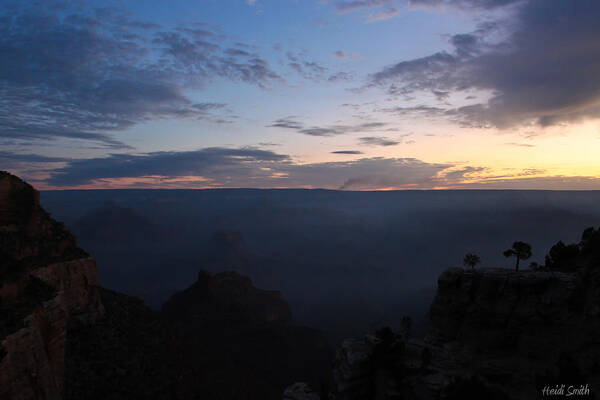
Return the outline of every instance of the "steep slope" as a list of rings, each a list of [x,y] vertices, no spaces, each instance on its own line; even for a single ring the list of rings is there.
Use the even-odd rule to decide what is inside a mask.
[[[168,399],[277,399],[285,387],[297,377],[319,386],[320,380],[327,380],[330,359],[325,340],[318,331],[293,325],[290,307],[279,292],[256,289],[248,278],[235,272],[226,272],[213,275],[201,271],[195,284],[172,297],[161,312],[152,311],[139,299],[99,288],[95,260],[78,247],[75,239],[62,224],[56,222],[40,207],[38,193],[29,185],[6,172],[0,173],[0,399]]]
[[[64,392],[65,350],[67,326],[75,319],[84,324],[90,324],[104,313],[97,286],[97,271],[93,259],[77,246],[75,239],[62,224],[56,222],[39,206],[39,194],[29,185],[9,173],[0,172],[0,379],[0,398],[21,399],[41,398],[46,399],[62,399]]]
[[[334,390],[337,400],[362,399],[453,399],[476,398],[503,399],[529,399],[543,396],[543,391],[564,386],[562,394],[573,393],[569,398],[596,398],[600,389],[600,271],[599,264],[593,263],[572,273],[549,271],[515,271],[503,269],[467,270],[456,268],[445,271],[438,280],[438,290],[430,312],[432,328],[423,341],[383,330],[375,336],[345,340],[336,356],[334,371]]]

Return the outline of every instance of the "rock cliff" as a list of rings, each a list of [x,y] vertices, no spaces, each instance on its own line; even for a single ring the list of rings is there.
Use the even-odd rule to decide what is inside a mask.
[[[18,178],[5,172],[0,172],[0,399],[29,400],[90,399],[188,399],[197,398],[240,399],[278,399],[284,388],[298,378],[319,386],[321,378],[327,382],[330,356],[325,339],[318,331],[293,324],[290,308],[280,292],[261,290],[253,286],[250,279],[235,272],[211,274],[202,270],[193,286],[174,295],[160,312],[151,310],[139,299],[104,289],[99,287],[95,261],[78,246],[74,236],[60,223],[53,220],[40,206],[38,193],[29,185]]]
[[[172,328],[174,342],[178,348],[176,354],[180,355],[175,363],[180,368],[179,387],[181,398],[189,398],[191,393],[204,393],[207,398],[240,399],[278,399],[285,387],[300,377],[318,388],[322,380],[328,381],[330,356],[325,338],[317,330],[293,325],[289,306],[279,292],[256,289],[249,279],[235,272],[211,273],[202,270],[198,275],[198,281],[187,289],[176,294],[163,306],[162,314]]]
[[[213,324],[223,321],[236,321],[236,325],[253,325],[280,322],[280,323],[291,323],[292,319],[290,308],[280,292],[263,290],[254,287],[250,279],[233,271],[214,274],[203,270],[199,272],[197,282],[187,289],[175,294],[163,306],[163,313],[172,320],[182,320],[209,321]]]
[[[62,224],[56,222],[39,206],[39,194],[28,184],[5,172],[0,172],[0,398],[13,399],[62,399],[64,394],[65,349],[67,327],[74,318],[86,323],[91,323],[104,312],[97,285],[98,280],[95,262],[90,256],[78,247],[75,239]]]
[[[412,339],[384,330],[373,336],[345,341],[338,351],[334,365],[334,390],[336,399],[460,399],[464,398],[527,399],[542,397],[544,387],[552,388],[564,384],[574,390],[589,387],[592,392],[584,398],[594,398],[594,391],[600,391],[600,272],[594,264],[570,273],[543,271],[515,271],[502,269],[475,270],[449,269],[439,277],[437,295],[430,309],[432,328],[423,340]]]

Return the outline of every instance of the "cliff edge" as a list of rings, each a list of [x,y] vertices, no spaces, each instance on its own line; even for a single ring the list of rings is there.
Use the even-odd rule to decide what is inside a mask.
[[[98,399],[180,399],[201,398],[236,399],[277,399],[285,387],[297,377],[317,385],[327,379],[331,357],[325,339],[317,330],[293,325],[290,308],[280,292],[261,290],[252,285],[250,279],[235,272],[208,273],[202,270],[192,286],[174,295],[160,312],[151,310],[139,299],[99,287],[95,260],[77,245],[75,237],[61,224],[52,219],[39,205],[39,194],[28,184],[7,172],[0,172],[0,399],[23,400]]]
[[[459,268],[448,269],[438,278],[438,291],[430,310],[431,328],[425,339],[415,339],[384,329],[362,339],[347,339],[339,349],[334,364],[334,394],[336,399],[453,399],[476,398],[501,399],[528,399],[544,397],[544,390],[559,389],[564,384],[563,396],[571,389],[571,398],[596,398],[600,390],[600,267],[594,263],[570,273],[554,271],[514,271],[506,269],[466,270]]]
[[[89,324],[104,312],[99,294],[96,264],[87,253],[78,247],[75,239],[64,226],[51,218],[39,205],[39,193],[28,184],[7,172],[0,171],[0,398],[21,399],[41,398],[48,399],[62,399],[64,394],[65,351],[67,327],[73,318]]]

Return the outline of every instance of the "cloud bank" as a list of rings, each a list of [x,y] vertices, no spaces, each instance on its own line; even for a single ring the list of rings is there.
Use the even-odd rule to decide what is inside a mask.
[[[418,92],[450,93],[464,91],[483,91],[491,94],[489,100],[447,110],[447,116],[469,126],[506,128],[527,125],[547,126],[600,117],[600,80],[596,79],[600,71],[600,28],[596,16],[600,14],[600,2],[588,0],[569,2],[554,0],[533,0],[525,2],[505,0],[488,0],[451,2],[439,0],[420,0],[412,3],[434,7],[441,6],[489,10],[509,6],[496,21],[482,23],[476,31],[448,37],[453,52],[439,52],[420,58],[398,62],[371,74],[368,86],[384,88],[389,94],[408,95]]]
[[[109,148],[128,148],[125,144],[111,136],[112,132],[120,131],[140,123],[162,118],[185,118],[210,119],[227,105],[217,103],[192,101],[183,88],[198,88],[211,78],[228,79],[262,87],[281,81],[280,77],[259,54],[247,51],[234,44],[227,46],[220,34],[206,26],[198,25],[166,30],[155,24],[137,20],[117,10],[107,8],[87,11],[64,9],[57,12],[50,2],[36,7],[10,8],[0,16],[0,108],[0,133],[3,137],[31,140],[64,138],[96,141]]]

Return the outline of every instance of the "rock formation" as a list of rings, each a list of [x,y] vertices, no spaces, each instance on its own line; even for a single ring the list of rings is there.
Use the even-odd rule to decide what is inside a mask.
[[[475,398],[504,399],[528,399],[540,397],[544,388],[565,384],[565,390],[586,387],[600,389],[600,274],[595,265],[570,273],[543,271],[515,271],[502,269],[476,270],[448,269],[438,279],[438,291],[430,312],[432,328],[424,340],[409,339],[387,331],[358,340],[346,340],[338,351],[333,367],[335,399],[452,399]]]
[[[202,270],[198,276],[198,281],[189,288],[176,294],[163,306],[162,314],[173,328],[174,341],[181,349],[175,353],[184,355],[176,360],[180,373],[180,395],[187,399],[191,393],[205,393],[207,398],[254,399],[279,399],[284,388],[296,379],[302,379],[318,387],[321,379],[328,380],[330,356],[325,338],[316,330],[293,325],[290,308],[279,292],[256,289],[249,279],[235,272],[212,274]]]
[[[199,272],[197,282],[187,289],[175,294],[163,305],[163,313],[172,320],[184,320],[197,322],[204,321],[209,321],[214,324],[220,321],[236,321],[236,325],[257,325],[269,323],[290,323],[292,319],[290,309],[280,292],[263,290],[255,288],[249,278],[232,271],[214,274],[203,270]]]
[[[289,306],[279,292],[256,289],[248,278],[234,272],[214,274],[200,272],[196,283],[175,295],[166,303],[162,312],[152,311],[139,299],[99,288],[95,261],[78,246],[75,239],[62,224],[55,221],[40,207],[38,194],[30,185],[5,172],[0,172],[0,399],[36,400],[83,399],[174,399],[209,398],[228,399],[279,399],[283,390],[297,378],[319,386],[321,377],[327,382],[330,356],[325,339],[318,331],[294,325]]]
[[[56,222],[39,206],[39,194],[28,184],[5,172],[0,172],[0,399],[62,399],[64,394],[65,352],[67,326],[75,319],[89,324],[104,313],[98,290],[96,264],[87,253],[77,247],[75,239],[62,224]]]

